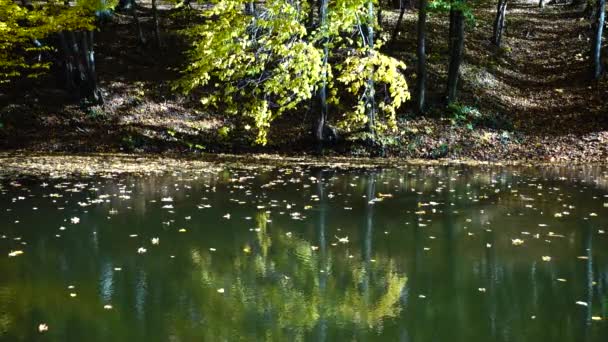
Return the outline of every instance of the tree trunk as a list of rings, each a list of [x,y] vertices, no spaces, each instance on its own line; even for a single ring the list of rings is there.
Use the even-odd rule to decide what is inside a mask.
[[[465,25],[464,14],[462,10],[455,10],[453,14],[453,20],[450,21],[454,25],[450,30],[451,35],[450,40],[450,57],[448,71],[447,95],[448,103],[454,103],[457,99],[457,92],[460,66],[463,58],[464,43]]]
[[[418,61],[417,68],[417,97],[416,108],[419,113],[424,113],[425,109],[426,85],[427,74],[426,65],[426,53],[425,49],[426,37],[426,29],[427,7],[427,0],[420,0],[420,7],[418,15],[417,40],[417,57]]]
[[[603,30],[605,18],[605,12],[606,0],[598,0],[597,7],[597,13],[595,21],[594,33],[592,51],[592,56],[594,65],[593,74],[594,79],[599,79],[603,71],[601,57],[602,40]]]
[[[153,21],[154,25],[154,32],[156,44],[159,49],[162,45],[158,16],[157,6],[156,1],[158,0],[151,0],[152,4]]]
[[[306,22],[306,26],[311,28],[314,27],[315,22],[314,20],[314,16],[315,8],[317,7],[315,3],[315,0],[309,0],[309,10],[308,17]]]
[[[70,92],[76,93],[81,101],[87,101],[92,105],[103,104],[103,98],[97,83],[94,54],[94,37],[92,31],[85,31],[81,32],[58,32],[64,78],[64,87]]]
[[[375,133],[374,129],[375,125],[375,114],[376,114],[374,81],[371,76],[367,81],[366,91],[365,98],[365,107],[368,120],[367,127],[372,135],[374,141],[375,139]],[[373,25],[375,16],[374,13],[374,4],[373,0],[368,0],[368,22],[366,36],[368,49],[368,53],[370,56],[373,54],[374,44],[374,30]]]
[[[539,0],[539,8],[544,8],[544,0]]]
[[[329,0],[320,0],[320,6],[319,10],[320,18],[320,27],[323,33],[323,37],[322,41],[323,47],[323,67],[322,84],[319,90],[320,113],[315,129],[315,136],[320,148],[324,139],[324,133],[328,114],[327,95],[327,64],[329,52],[328,49],[328,25],[327,21],[328,17],[328,4]]]
[[[378,5],[377,18],[377,22],[379,26],[380,31],[382,27],[382,1],[380,0],[378,0]]]
[[[131,13],[133,17],[133,20],[135,24],[138,35],[138,37],[140,45],[144,45],[146,44],[146,40],[141,26],[137,12],[137,7],[136,0],[130,0],[131,6]]]
[[[508,0],[498,0],[497,11],[494,23],[493,38],[493,42],[497,47],[501,47],[501,41],[504,30],[505,21],[506,15],[507,4]]]
[[[398,34],[399,33],[402,22],[404,16],[405,8],[404,3],[403,5],[404,0],[401,0],[400,3],[401,3],[400,8],[400,12],[398,20],[395,26],[390,40],[390,44],[394,43]],[[420,0],[423,1],[427,1],[425,0]]]
[[[58,33],[60,49],[58,49],[60,52],[61,69],[63,72],[63,79],[59,81],[62,83],[66,90],[71,92],[77,90],[76,83],[76,70],[75,61],[71,53],[67,37],[65,32],[60,32]]]
[[[94,31],[84,31],[81,33],[82,37],[82,46],[83,56],[85,60],[86,72],[86,82],[87,90],[86,96],[95,104],[103,104],[104,102],[100,89],[98,87],[94,53]]]
[[[452,7],[451,6],[449,13],[449,28],[448,37],[449,35],[448,44],[448,51],[452,52],[452,47],[454,32],[454,27],[456,26],[455,19],[455,14],[456,10]]]
[[[245,5],[245,12],[247,15],[251,15],[251,16],[255,15],[255,5],[253,1],[249,2],[248,1]]]

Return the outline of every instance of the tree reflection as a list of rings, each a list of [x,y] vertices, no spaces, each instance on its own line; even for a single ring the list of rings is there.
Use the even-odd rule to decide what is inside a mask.
[[[344,252],[345,246],[341,244],[328,248],[326,229],[327,206],[322,174],[318,174],[317,193],[319,197],[318,218],[318,246],[301,238],[287,235],[279,229],[273,231],[268,213],[261,211],[256,215],[257,229],[254,244],[260,247],[252,249],[250,253],[241,253],[235,256],[230,270],[211,263],[212,255],[192,251],[192,260],[197,265],[202,279],[201,285],[205,300],[200,303],[204,317],[205,337],[217,339],[229,338],[231,333],[236,330],[249,332],[249,338],[260,338],[276,340],[294,339],[299,340],[313,333],[316,341],[328,340],[328,326],[349,328],[353,331],[372,329],[382,329],[382,322],[399,314],[401,309],[399,300],[407,278],[398,272],[393,261],[389,259],[373,260],[371,248],[373,223],[370,203],[366,215],[364,244],[361,261]],[[368,199],[373,198],[373,176],[368,184]],[[225,288],[225,294],[217,294],[217,288]]]

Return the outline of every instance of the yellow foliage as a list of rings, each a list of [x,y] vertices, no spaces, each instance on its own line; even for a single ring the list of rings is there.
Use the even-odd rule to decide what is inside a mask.
[[[35,2],[31,10],[12,0],[0,0],[0,83],[8,82],[12,78],[16,77],[27,71],[29,76],[35,76],[49,67],[49,63],[32,62],[26,58],[26,53],[41,51],[49,47],[34,45],[34,41],[43,39],[54,33],[61,31],[90,30],[94,29],[94,11],[99,10],[113,8],[118,0],[80,0],[71,6],[66,6],[63,1],[51,0],[41,3]]]
[[[228,113],[243,115],[252,119],[258,132],[256,143],[267,144],[267,134],[273,120],[285,112],[299,108],[315,96],[321,86],[326,85],[328,90],[328,103],[338,105],[342,96],[358,96],[369,78],[388,90],[387,100],[381,102],[379,107],[385,115],[387,123],[378,122],[378,128],[395,128],[396,109],[409,98],[407,84],[400,70],[405,68],[404,64],[375,50],[369,53],[361,48],[364,44],[358,39],[352,40],[359,34],[369,18],[364,15],[370,0],[339,0],[329,2],[327,22],[315,30],[309,31],[307,25],[309,12],[298,0],[268,0],[257,6],[255,14],[247,13],[244,9],[249,0],[215,0],[212,7],[203,12],[205,22],[182,32],[192,40],[189,65],[183,72],[183,78],[175,85],[187,93],[202,87],[211,88],[200,102],[204,105]],[[358,100],[353,112],[347,115],[343,126],[350,128],[366,123],[362,101]],[[334,79],[334,72],[339,72],[337,80],[349,90],[351,95],[338,89]]]

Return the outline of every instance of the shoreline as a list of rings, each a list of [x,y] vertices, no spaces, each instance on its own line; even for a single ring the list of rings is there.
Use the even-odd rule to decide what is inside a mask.
[[[307,167],[324,167],[342,169],[381,168],[404,168],[416,166],[457,166],[480,167],[536,167],[547,168],[589,167],[606,166],[607,162],[566,162],[562,161],[548,162],[530,160],[510,161],[481,161],[470,159],[412,159],[388,157],[376,157],[372,158],[333,156],[321,157],[312,155],[294,156],[275,154],[238,154],[184,153],[180,154],[170,153],[157,154],[151,153],[78,153],[38,152],[14,150],[15,151],[0,151],[0,178],[15,176],[42,176],[59,177],[79,175],[128,174],[129,175],[156,175],[171,172],[202,173],[219,171],[225,168],[271,168],[296,166]]]

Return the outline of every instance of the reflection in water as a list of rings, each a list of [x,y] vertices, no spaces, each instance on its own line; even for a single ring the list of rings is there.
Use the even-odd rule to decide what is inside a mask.
[[[0,210],[3,216],[0,243],[0,340],[15,341],[45,338],[64,341],[127,340],[190,341],[195,340],[430,341],[602,341],[608,336],[606,287],[608,276],[605,200],[608,178],[602,168],[540,170],[507,168],[419,167],[405,169],[348,171],[298,167],[268,170],[227,169],[222,172],[147,178],[48,180],[45,188],[38,181],[0,182]],[[37,332],[39,323],[49,324],[49,332]],[[23,255],[7,257],[14,250],[24,251]],[[517,247],[511,240],[520,239],[525,242]]]

